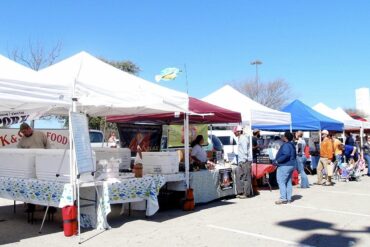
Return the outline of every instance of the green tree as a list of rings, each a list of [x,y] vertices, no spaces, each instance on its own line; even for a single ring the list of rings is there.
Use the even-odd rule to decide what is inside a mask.
[[[99,58],[103,61],[123,71],[136,75],[138,75],[141,70],[140,67],[135,64],[131,61],[130,60],[116,61],[112,60],[108,60],[104,58]]]

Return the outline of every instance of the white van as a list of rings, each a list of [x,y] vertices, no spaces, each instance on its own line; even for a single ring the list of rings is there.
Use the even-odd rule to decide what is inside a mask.
[[[223,145],[224,155],[224,160],[231,162],[236,162],[235,156],[237,153],[237,148],[238,150],[237,143],[237,138],[233,132],[232,130],[208,130],[208,135],[216,135]]]

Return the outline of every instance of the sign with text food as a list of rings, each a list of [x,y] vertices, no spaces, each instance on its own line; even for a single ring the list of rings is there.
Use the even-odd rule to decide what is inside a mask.
[[[39,131],[45,133],[50,143],[52,149],[61,149],[68,148],[69,146],[69,133],[68,129],[35,129],[35,131]],[[0,148],[16,148],[18,143],[22,137],[22,133],[20,133],[18,128],[7,129],[1,128],[0,129]]]
[[[168,131],[168,147],[183,147],[184,145],[184,129],[183,125],[170,125]],[[208,145],[208,125],[206,124],[190,124],[189,127],[189,144],[195,139],[197,135],[203,135],[204,141],[204,145]]]

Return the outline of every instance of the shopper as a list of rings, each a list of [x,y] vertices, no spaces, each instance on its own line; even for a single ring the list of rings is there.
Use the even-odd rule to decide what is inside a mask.
[[[252,182],[251,171],[252,161],[252,157],[250,147],[250,141],[247,135],[243,134],[243,130],[241,126],[237,126],[234,130],[234,134],[238,139],[238,164],[240,172],[238,172],[238,176],[240,185],[237,189],[238,193],[237,197],[243,199],[249,197],[253,195]]]
[[[357,145],[355,143],[355,141],[352,136],[351,132],[345,132],[345,145],[349,145],[353,146]]]
[[[297,163],[297,165],[298,171],[301,177],[301,188],[309,188],[309,183],[307,175],[305,172],[305,164],[307,160],[305,156],[304,152],[306,145],[306,143],[304,139],[303,138],[303,133],[302,131],[298,131],[295,133],[296,141]]]
[[[370,136],[367,136],[366,140],[363,145],[362,147],[363,153],[363,157],[365,160],[368,166],[368,168],[367,175],[370,176]]]
[[[118,140],[116,137],[115,132],[111,132],[110,137],[108,139],[108,147],[115,148],[117,148],[117,144]]]
[[[252,143],[252,148],[253,162],[257,163],[257,156],[260,155],[260,147],[258,141],[260,138],[260,131],[259,129],[255,129],[253,130]]]
[[[329,132],[326,130],[322,130],[321,135],[322,137],[322,141],[320,147],[320,157],[317,169],[317,184],[319,185],[332,186],[333,184],[332,182],[333,168],[331,164],[332,159],[334,154],[334,148],[332,139],[329,138]],[[326,183],[323,183],[323,171],[325,168],[327,180],[326,178]]]
[[[277,166],[277,179],[279,187],[280,193],[280,199],[274,203],[278,205],[290,203],[292,199],[292,175],[293,171],[296,167],[297,162],[296,157],[296,151],[295,146],[293,142],[293,135],[290,131],[286,131],[283,138],[284,144],[280,148],[273,163]]]

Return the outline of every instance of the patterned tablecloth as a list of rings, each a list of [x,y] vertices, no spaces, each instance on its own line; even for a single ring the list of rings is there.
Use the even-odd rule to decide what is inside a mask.
[[[59,182],[46,181],[35,179],[30,179],[6,177],[0,177],[0,197],[12,200],[21,201],[28,203],[30,203],[47,206],[47,205],[61,208],[68,205],[73,205],[72,186],[73,185]]]
[[[146,175],[141,178],[129,178],[121,179],[117,181],[108,181],[104,182],[102,187],[100,187],[98,194],[99,201],[98,212],[98,216],[103,216],[104,218],[98,217],[97,228],[100,229],[106,229],[110,228],[110,227],[107,221],[107,216],[111,211],[110,204],[124,203],[135,202],[145,200],[147,201],[146,206],[146,215],[149,216],[154,215],[158,211],[159,207],[157,196],[161,187],[165,184],[165,180],[164,176],[160,175]]]
[[[166,182],[164,176],[160,175],[147,175],[141,178],[131,178],[129,177],[114,181],[106,181],[80,188],[81,197],[93,200],[97,199],[98,208],[96,213],[94,206],[85,207],[81,207],[81,227],[87,228],[92,227],[99,229],[106,229],[111,228],[107,222],[107,215],[111,212],[110,204],[131,202],[147,200],[146,215],[149,216],[155,214],[159,208],[157,197],[159,190]],[[38,180],[39,179],[28,179],[5,177],[0,177],[0,197],[13,200],[40,205],[57,207],[61,208],[65,206],[74,204],[73,200],[72,185],[68,183]],[[83,206],[83,200],[80,200]]]

